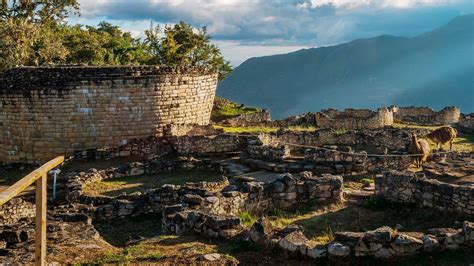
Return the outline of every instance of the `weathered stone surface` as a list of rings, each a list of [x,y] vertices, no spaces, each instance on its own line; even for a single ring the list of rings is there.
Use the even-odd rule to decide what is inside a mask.
[[[209,123],[217,81],[217,73],[197,69],[186,71],[154,66],[124,66],[120,67],[69,67],[15,68],[0,72],[0,96],[2,100],[0,119],[0,161],[9,162],[21,161],[28,162],[42,162],[58,155],[71,154],[75,151],[127,145],[132,139],[145,139],[151,136],[162,136],[166,124],[196,124],[203,125]],[[117,151],[117,156],[128,156],[136,151],[130,149]]]
[[[278,245],[283,249],[287,251],[292,252],[298,251],[301,245],[306,244],[309,240],[305,237],[301,231],[295,231],[288,234],[284,237],[279,240]]]
[[[463,224],[463,233],[465,237],[466,241],[474,241],[474,223],[472,222],[465,221]]]
[[[312,247],[308,248],[306,254],[310,257],[316,259],[326,257],[328,252],[326,246],[315,246],[317,247]]]
[[[262,242],[262,241],[270,238],[273,232],[273,229],[271,224],[269,220],[264,217],[256,221],[252,226],[248,233],[250,238],[253,242]]]
[[[219,261],[221,259],[221,255],[218,253],[208,253],[210,254],[206,254],[202,255],[203,260],[211,262]]]
[[[391,244],[392,249],[396,252],[396,255],[403,256],[408,255],[412,255],[418,252],[422,249],[424,244],[422,240],[416,238],[408,235],[402,234],[398,234],[395,238]]]
[[[437,250],[440,248],[440,244],[436,237],[435,237],[431,235],[422,235],[424,236],[420,239],[423,241],[423,247],[424,251],[428,252],[432,252]]]
[[[350,255],[350,247],[341,243],[337,242],[332,242],[328,244],[328,253],[330,256],[339,257],[346,257]]]
[[[385,226],[376,229],[372,231],[368,231],[364,234],[363,239],[364,242],[371,243],[375,243],[386,244],[390,243],[394,235],[394,232],[392,228]]]

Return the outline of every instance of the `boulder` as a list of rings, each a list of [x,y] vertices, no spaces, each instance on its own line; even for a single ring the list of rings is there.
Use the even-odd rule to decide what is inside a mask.
[[[248,233],[250,238],[253,242],[262,242],[262,241],[270,238],[272,234],[273,229],[271,224],[269,220],[264,217],[255,222],[252,226]]]
[[[208,253],[210,254],[206,254],[202,255],[202,259],[206,261],[211,262],[219,261],[221,259],[221,255],[218,253]]]
[[[432,252],[437,250],[440,248],[440,244],[436,237],[431,235],[423,235],[421,239],[423,242],[423,250],[426,252]]]
[[[338,242],[343,243],[352,247],[356,245],[360,239],[364,236],[364,233],[360,232],[336,232],[334,235],[334,241]]]
[[[459,248],[459,245],[463,244],[465,240],[464,236],[462,231],[460,231],[456,233],[447,233],[446,236],[444,243],[445,247],[448,249],[454,250]]]
[[[474,241],[474,223],[472,222],[465,221],[463,224],[463,233],[465,237],[466,241]]]
[[[308,243],[309,241],[303,234],[301,231],[294,231],[282,238],[278,241],[278,245],[283,249],[290,252],[294,252],[299,250],[300,246]]]
[[[349,246],[343,244],[338,242],[331,242],[328,246],[328,254],[333,257],[345,257],[349,256],[351,251]]]
[[[314,247],[309,247],[306,252],[306,255],[310,257],[315,259],[319,258],[326,257],[328,252],[327,250],[327,246],[316,246]]]
[[[385,226],[383,226],[372,231],[368,231],[364,234],[363,239],[364,242],[369,243],[375,243],[386,244],[390,243],[393,238],[395,234],[395,233],[392,228]]]
[[[402,234],[397,235],[394,240],[391,244],[392,249],[396,252],[396,255],[402,256],[407,255],[411,255],[415,254],[422,249],[424,244],[423,241],[417,238],[408,235]]]

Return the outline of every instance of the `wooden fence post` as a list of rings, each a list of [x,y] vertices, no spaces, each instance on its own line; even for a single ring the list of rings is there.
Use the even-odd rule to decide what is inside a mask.
[[[42,266],[46,264],[46,222],[47,200],[47,171],[36,182],[36,208],[35,231],[35,265]]]

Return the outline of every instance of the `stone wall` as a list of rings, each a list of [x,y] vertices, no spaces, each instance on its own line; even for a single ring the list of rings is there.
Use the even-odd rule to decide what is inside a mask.
[[[391,201],[402,202],[415,203],[419,205],[438,209],[462,213],[469,215],[474,215],[474,187],[467,185],[460,185],[444,183],[434,179],[429,179],[421,175],[418,176],[412,173],[404,172],[391,171],[375,177],[375,191],[376,195],[383,197]]]
[[[325,245],[316,245],[306,238],[301,229],[296,227],[290,228],[286,228],[264,239],[263,243],[267,245],[276,245],[282,250],[290,255],[301,255],[308,258],[317,259],[329,258],[337,264],[350,264],[357,263],[357,258],[374,258],[384,260],[395,259],[423,253],[427,255],[446,250],[469,249],[474,245],[474,223],[465,220],[461,229],[450,228],[437,228],[429,229],[426,233],[420,232],[401,232],[386,226],[380,227],[374,230],[363,232],[336,232],[334,235],[334,240]],[[257,239],[262,242],[260,238],[251,237],[252,240]]]
[[[28,202],[21,198],[13,198],[0,207],[0,225],[11,225],[16,223],[22,219],[33,219],[35,216],[35,204]]]
[[[386,128],[377,130],[351,130],[340,132],[330,129],[324,129],[313,131],[294,131],[280,130],[278,132],[258,135],[260,140],[263,145],[276,146],[280,143],[289,143],[301,145],[317,146],[320,147],[326,145],[351,146],[358,146],[368,150],[372,153],[383,154],[386,150],[391,151],[398,151],[407,150],[410,143],[410,130],[391,128]],[[294,146],[290,146],[292,152],[300,150],[302,156],[307,148],[299,148]],[[426,134],[430,130],[419,129],[417,134]]]
[[[272,147],[274,146],[266,146],[250,145],[247,152],[249,157],[251,158],[268,160],[276,162],[281,161],[290,156],[290,147],[285,145],[278,146]]]
[[[460,117],[460,109],[453,106],[447,107],[437,112],[432,109],[428,107],[415,107],[393,107],[394,113],[394,117],[395,121],[405,123],[411,123],[425,125],[449,125],[458,122]]]
[[[245,138],[237,135],[227,134],[221,134],[217,135],[206,135],[184,136],[178,137],[174,143],[174,150],[180,154],[187,155],[208,155],[228,153],[234,153],[239,152],[245,148],[247,142]]]
[[[469,113],[471,114],[462,114],[459,120],[458,127],[461,131],[468,133],[474,133],[474,113]]]
[[[269,112],[265,110],[264,110],[257,112],[248,114],[244,114],[224,120],[222,123],[231,126],[249,126],[260,125],[273,122],[272,121],[271,116]]]
[[[315,126],[319,128],[347,129],[364,129],[381,128],[385,126],[389,126],[393,124],[393,115],[392,111],[386,108],[382,108],[375,111],[364,109],[359,110],[353,109],[347,109],[343,111],[338,111],[334,109],[323,110],[315,114]]]
[[[164,126],[168,124],[194,124],[203,125],[209,123],[212,106],[216,88],[217,74],[199,69],[176,69],[151,66],[135,66],[131,67],[66,67],[14,68],[0,72],[0,161],[6,162],[21,161],[34,162],[47,160],[57,155],[71,154],[79,150],[116,147],[131,139],[162,135]]]

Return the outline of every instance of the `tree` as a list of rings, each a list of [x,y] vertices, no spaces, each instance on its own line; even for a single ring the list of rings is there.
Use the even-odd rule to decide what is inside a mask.
[[[149,48],[152,57],[148,63],[155,64],[160,64],[173,66],[191,67],[189,66],[205,67],[219,72],[219,78],[222,79],[232,70],[228,61],[224,60],[219,48],[215,45],[210,43],[210,36],[208,35],[206,27],[198,29],[196,33],[191,26],[182,21],[177,24],[172,26],[166,26],[163,32],[159,27],[153,27],[145,32],[145,43]]]
[[[10,1],[4,0],[0,0],[0,68],[9,67],[17,65],[38,65],[65,62],[64,61],[68,51],[63,47],[58,29],[59,23],[72,12],[77,12],[79,6],[76,0],[14,0]]]
[[[56,23],[62,21],[72,13],[78,13],[79,7],[77,0],[0,0],[0,19],[5,21],[9,19],[18,19],[41,25],[49,23]]]
[[[33,47],[34,41],[37,37],[38,33],[37,29],[35,25],[21,20],[11,18],[0,22],[0,68],[5,68],[20,65],[26,65],[30,58],[33,51]]]

